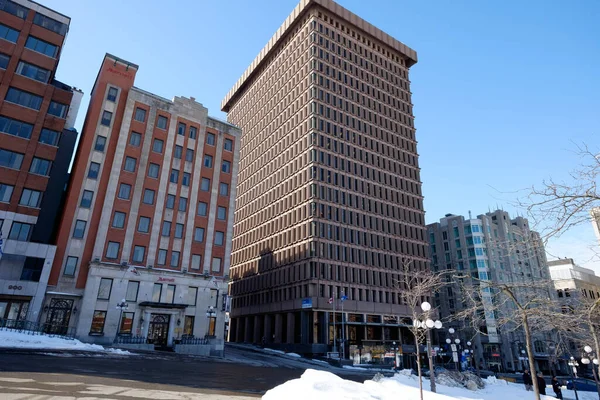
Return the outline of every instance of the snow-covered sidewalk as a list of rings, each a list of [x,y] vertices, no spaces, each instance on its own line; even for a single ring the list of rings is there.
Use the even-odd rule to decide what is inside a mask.
[[[362,383],[345,380],[329,372],[308,369],[299,379],[291,380],[269,391],[263,396],[263,400],[304,400],[308,398],[312,400],[336,400],[340,399],[357,400],[419,400],[418,379],[408,373],[399,373],[391,378],[383,378],[378,381],[368,380]],[[429,391],[429,381],[424,379],[424,400],[449,400],[453,399],[468,400],[477,400],[534,399],[533,392],[526,392],[523,385],[511,383],[491,377],[485,380],[486,385],[484,389],[473,391],[460,387],[453,387],[437,384],[437,394]],[[597,399],[597,394],[590,392],[579,392],[579,400],[593,400]],[[563,390],[564,399],[576,399],[572,391]],[[542,400],[555,399],[553,391],[548,387],[547,392],[553,395],[541,396]]]
[[[71,350],[75,350],[95,352],[101,352],[124,355],[131,355],[128,351],[117,349],[108,348],[98,345],[84,343],[76,339],[68,339],[57,337],[52,337],[45,335],[33,335],[15,330],[0,330],[0,348],[31,349]]]

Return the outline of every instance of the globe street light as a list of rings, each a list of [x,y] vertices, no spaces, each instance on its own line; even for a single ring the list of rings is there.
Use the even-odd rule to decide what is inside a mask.
[[[427,352],[430,370],[430,386],[432,392],[436,392],[435,377],[435,368],[432,357],[431,332],[432,329],[441,329],[443,325],[441,321],[437,320],[433,320],[429,318],[430,314],[432,308],[430,303],[425,301],[421,303],[421,308],[424,314],[424,321],[416,320],[412,322],[414,327],[426,330]],[[420,357],[419,345],[419,341],[417,339],[417,357]]]
[[[597,373],[596,369],[596,365],[598,365],[598,361],[597,357],[594,357],[593,350],[591,346],[587,345],[584,348],[585,353],[587,353],[586,356],[582,357],[581,362],[586,366],[593,362],[591,367],[599,398],[600,398],[600,384]]]

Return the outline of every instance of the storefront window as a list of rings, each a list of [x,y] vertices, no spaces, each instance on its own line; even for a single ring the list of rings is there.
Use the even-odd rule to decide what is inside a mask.
[[[124,312],[122,315],[121,323],[119,331],[120,334],[131,334],[132,332],[133,321],[134,317],[134,313],[132,312]]]
[[[193,316],[185,316],[184,331],[183,335],[189,336],[193,336],[193,332],[195,317]]]
[[[94,311],[92,322],[90,330],[90,333],[97,334],[102,334],[103,332],[106,315],[106,311]]]
[[[216,328],[216,317],[209,317],[208,326],[208,336],[215,336]]]

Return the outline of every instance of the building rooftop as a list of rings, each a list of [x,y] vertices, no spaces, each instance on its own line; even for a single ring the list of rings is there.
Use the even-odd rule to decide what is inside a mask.
[[[29,0],[11,0],[13,2],[35,11],[37,13],[39,13],[56,20],[67,25],[70,25],[71,18],[63,14],[45,6],[35,1]]]
[[[335,14],[345,20],[356,28],[375,38],[392,49],[397,51],[404,56],[409,67],[413,65],[417,62],[417,55],[415,51],[407,46],[333,1],[334,0],[301,0],[300,2],[286,19],[266,45],[260,52],[233,87],[227,94],[221,104],[222,111],[226,112],[230,109],[231,103],[238,93],[254,75],[254,74],[275,48],[278,44],[311,7],[319,6]]]

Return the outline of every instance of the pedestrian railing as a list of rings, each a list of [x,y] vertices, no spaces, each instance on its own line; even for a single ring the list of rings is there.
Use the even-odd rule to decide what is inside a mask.
[[[148,342],[147,341],[146,337],[140,336],[135,336],[123,335],[121,336],[117,336],[115,339],[114,343],[117,344],[145,344]]]
[[[207,338],[186,337],[185,337],[180,338],[180,344],[187,345],[205,345],[209,344],[209,339]]]
[[[40,323],[23,320],[0,318],[0,331],[13,331],[29,335],[43,335],[51,337],[58,337],[68,339],[74,339],[75,333],[75,329],[64,325],[45,323]]]

